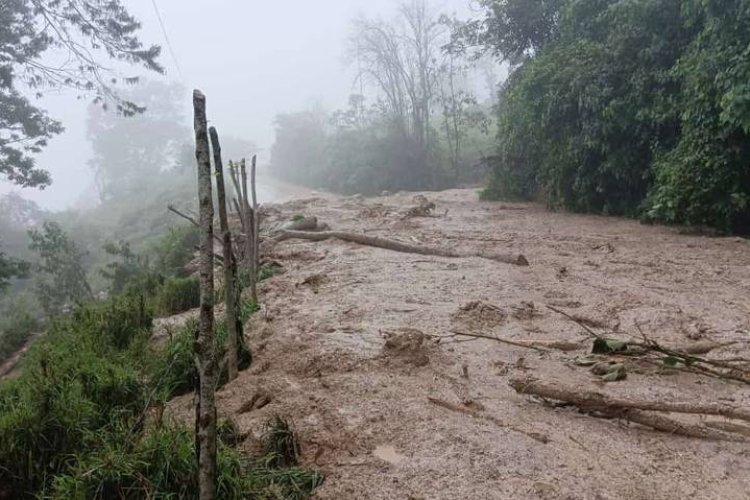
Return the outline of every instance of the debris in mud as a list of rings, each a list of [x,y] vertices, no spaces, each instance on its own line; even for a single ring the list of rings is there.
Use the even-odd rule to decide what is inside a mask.
[[[548,305],[549,309],[562,315],[578,324],[593,340],[592,354],[610,355],[615,354],[625,354],[659,363],[666,367],[683,370],[705,376],[721,379],[738,381],[750,385],[750,359],[738,358],[730,360],[712,359],[701,357],[690,353],[690,347],[686,348],[663,346],[647,336],[636,322],[642,341],[626,341],[604,337],[592,329],[587,322],[578,317]],[[707,347],[707,352],[736,342],[731,342],[727,344],[716,344]]]
[[[453,320],[471,328],[478,329],[492,328],[501,324],[507,319],[507,314],[499,307],[479,301],[472,301],[459,307],[459,309],[453,316]]]
[[[272,396],[265,391],[261,390],[254,393],[251,399],[242,404],[237,411],[238,414],[243,414],[251,412],[251,411],[260,409],[270,404],[272,400]]]
[[[435,203],[426,198],[424,195],[415,195],[413,201],[418,204],[408,209],[404,215],[404,218],[415,217],[427,217],[431,216],[436,208]]]
[[[373,205],[366,207],[359,211],[358,216],[360,218],[386,218],[397,212],[395,208],[386,206],[382,204],[378,203]]]
[[[430,358],[428,354],[430,349],[429,338],[419,330],[411,328],[402,328],[397,330],[382,332],[386,339],[385,343],[382,350],[382,356],[386,358],[395,358],[412,365],[416,367],[422,367],[430,364]]]
[[[607,242],[607,243],[596,245],[591,246],[592,250],[600,250],[604,252],[605,253],[611,253],[615,252],[615,248],[614,247],[611,243]]]
[[[589,369],[593,374],[599,376],[603,382],[611,382],[623,380],[627,377],[627,372],[624,364],[611,361],[597,362]]]
[[[327,275],[321,273],[317,273],[307,277],[301,282],[296,286],[309,286],[314,293],[318,293],[319,289],[321,285],[328,281]]]
[[[529,301],[521,301],[520,306],[513,306],[512,317],[517,320],[531,320],[537,317],[541,317],[541,314],[536,308],[534,303]]]
[[[356,369],[361,363],[360,359],[343,350],[334,350],[330,352],[308,355],[300,355],[298,347],[296,356],[290,357],[287,365],[290,372],[299,377],[306,378],[319,378],[326,374],[333,373],[350,372]]]

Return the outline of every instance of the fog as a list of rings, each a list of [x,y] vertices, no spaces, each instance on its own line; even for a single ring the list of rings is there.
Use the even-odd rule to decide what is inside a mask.
[[[222,0],[161,0],[156,2],[173,51],[171,51],[162,31],[152,0],[127,0],[123,3],[142,22],[143,28],[140,38],[146,44],[160,44],[163,50],[161,60],[167,71],[164,80],[182,84],[186,90],[199,87],[207,94],[209,119],[222,133],[253,141],[266,153],[273,140],[273,121],[276,114],[316,106],[329,109],[343,106],[352,90],[354,71],[344,61],[345,43],[351,32],[351,20],[359,15],[392,17],[396,4],[396,0],[292,0],[287,2]],[[46,94],[38,104],[49,111],[51,116],[62,121],[66,131],[52,140],[44,152],[38,156],[38,164],[52,174],[52,185],[43,190],[20,188],[0,179],[0,194],[13,190],[49,209],[60,209],[96,201],[92,170],[86,163],[92,153],[86,138],[85,122],[87,102],[80,100],[74,90]],[[468,0],[445,0],[431,5],[441,12],[466,16],[470,11]],[[158,75],[138,70],[147,79],[160,79]],[[185,120],[189,119],[189,97],[187,92]]]

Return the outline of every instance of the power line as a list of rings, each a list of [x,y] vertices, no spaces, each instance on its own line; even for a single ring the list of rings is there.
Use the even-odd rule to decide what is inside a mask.
[[[179,63],[172,45],[170,40],[164,23],[156,2],[156,0],[151,0],[154,10],[160,26],[172,59],[177,70],[178,75],[184,84],[185,79],[180,67]]]

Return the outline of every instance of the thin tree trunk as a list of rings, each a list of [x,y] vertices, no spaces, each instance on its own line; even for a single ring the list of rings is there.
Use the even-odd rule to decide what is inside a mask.
[[[199,378],[196,408],[196,447],[198,466],[199,500],[213,500],[216,496],[217,445],[215,392],[218,370],[214,324],[214,299],[213,218],[212,179],[206,113],[206,97],[199,89],[193,92],[194,124],[198,170],[198,183],[200,238],[199,272],[200,276],[200,306],[199,327],[194,346],[195,355]]]
[[[259,261],[259,217],[257,201],[256,184],[256,157],[254,154],[251,161],[251,176],[250,183],[252,199],[252,210],[253,216],[252,221],[253,225],[252,236],[252,251],[251,255],[252,259],[251,264],[251,297],[254,304],[258,304],[257,285]]]
[[[233,264],[232,237],[228,224],[227,206],[220,141],[215,127],[211,127],[209,131],[214,160],[214,166],[216,174],[217,195],[219,210],[220,228],[222,235],[222,241],[224,268],[225,307],[225,320],[228,334],[227,345],[227,360],[228,380],[232,381],[237,377],[238,371],[237,351],[238,353],[237,303],[236,299],[237,291],[236,268]]]

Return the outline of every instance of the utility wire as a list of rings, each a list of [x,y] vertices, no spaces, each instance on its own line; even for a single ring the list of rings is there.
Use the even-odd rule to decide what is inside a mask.
[[[160,26],[172,59],[177,70],[179,76],[184,84],[185,79],[180,67],[179,63],[172,45],[170,40],[164,23],[156,2],[156,0],[151,0],[154,10]]]

